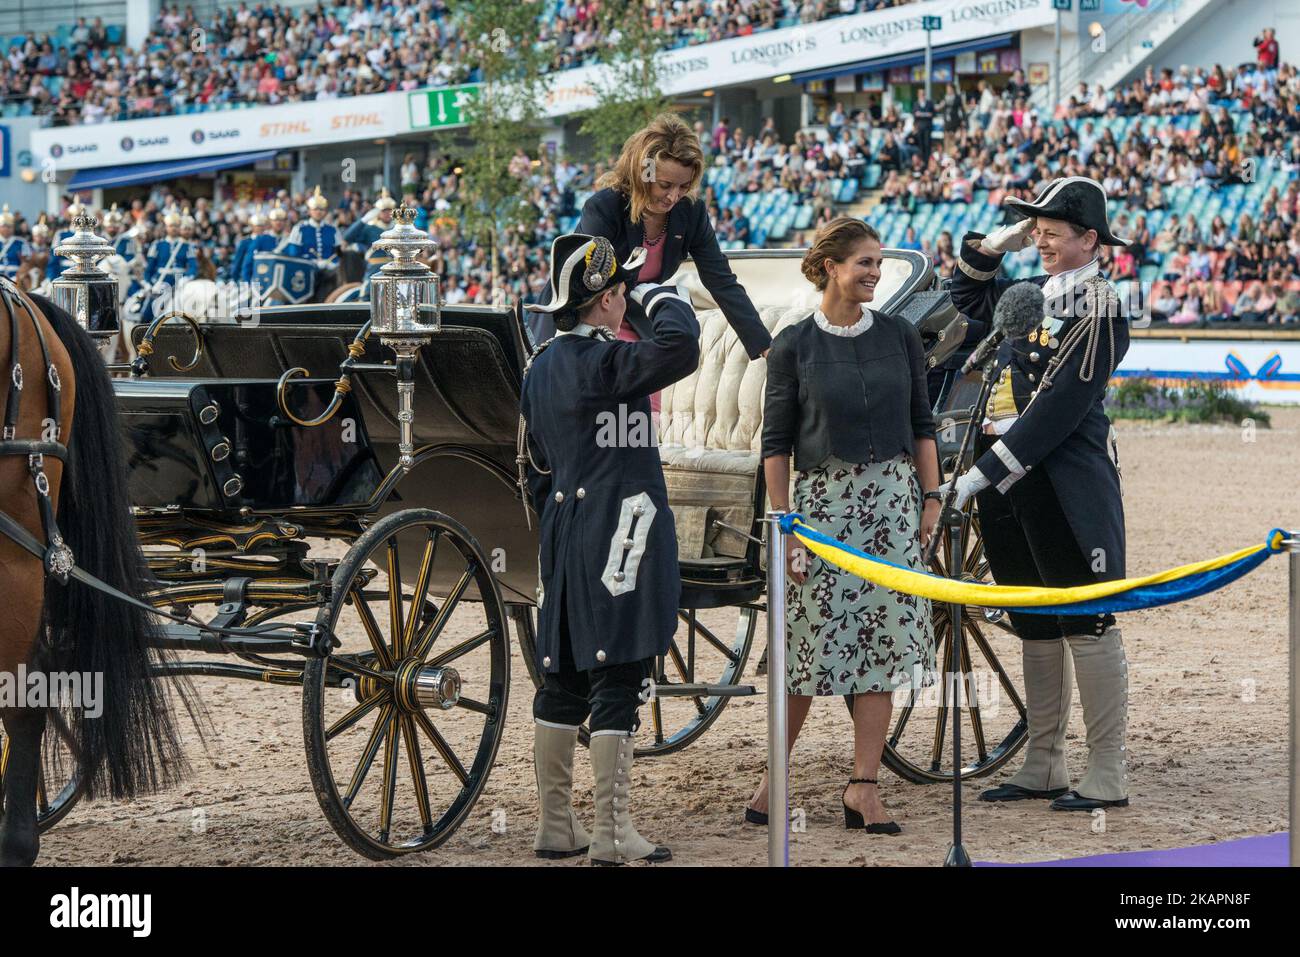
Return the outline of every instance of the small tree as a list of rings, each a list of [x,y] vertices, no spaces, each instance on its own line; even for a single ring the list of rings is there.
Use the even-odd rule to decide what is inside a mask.
[[[477,64],[479,93],[463,106],[471,142],[463,160],[457,211],[464,233],[487,248],[491,268],[493,296],[500,295],[500,264],[502,240],[507,234],[530,229],[540,212],[524,197],[525,187],[520,170],[511,163],[517,149],[536,150],[543,124],[543,109],[550,81],[546,71],[549,55],[539,42],[539,4],[528,0],[459,0],[455,6],[457,24],[469,48],[471,62]]]
[[[598,107],[583,114],[579,132],[592,138],[596,156],[602,159],[619,153],[624,142],[656,116],[669,108],[671,102],[662,92],[663,67],[662,54],[671,39],[670,32],[653,24],[652,16],[665,0],[610,0],[601,7],[598,17],[599,32],[611,41],[600,49],[599,58],[608,71],[605,78],[594,83]]]

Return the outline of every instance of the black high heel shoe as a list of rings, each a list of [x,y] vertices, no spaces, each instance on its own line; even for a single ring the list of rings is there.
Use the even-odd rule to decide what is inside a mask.
[[[851,778],[846,786],[842,800],[844,812],[846,829],[862,829],[871,834],[883,834],[892,835],[901,833],[901,827],[896,823],[892,821],[881,823],[866,824],[861,813],[847,805],[843,797],[847,795],[848,786],[855,784],[878,784],[877,779],[863,779]]]

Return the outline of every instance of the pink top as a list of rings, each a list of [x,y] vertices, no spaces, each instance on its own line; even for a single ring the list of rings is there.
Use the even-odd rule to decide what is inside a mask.
[[[652,282],[659,279],[662,268],[664,243],[660,242],[651,247],[646,247],[647,255],[646,260],[638,272],[638,282]],[[639,341],[639,337],[629,323],[624,322],[620,326],[617,335],[618,339],[631,342]],[[657,416],[660,410],[661,402],[661,393],[654,393],[650,398],[653,413]]]

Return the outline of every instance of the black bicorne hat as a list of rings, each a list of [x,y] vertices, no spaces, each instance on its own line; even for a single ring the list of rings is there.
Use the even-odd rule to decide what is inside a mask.
[[[620,282],[635,283],[637,274],[646,257],[645,248],[637,247],[625,263],[619,265],[613,244],[606,237],[581,234],[566,234],[555,238],[551,248],[550,277],[550,302],[546,304],[528,304],[525,309],[557,315],[570,312]]]
[[[1043,190],[1034,202],[1009,197],[1004,204],[1015,219],[1039,217],[1062,220],[1083,228],[1096,230],[1100,243],[1116,246],[1127,246],[1128,242],[1114,235],[1109,226],[1107,212],[1107,196],[1101,184],[1091,178],[1074,176],[1054,179]]]

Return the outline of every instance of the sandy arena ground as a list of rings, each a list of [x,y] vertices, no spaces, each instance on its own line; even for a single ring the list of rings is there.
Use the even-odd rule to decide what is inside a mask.
[[[1109,812],[1104,832],[1096,833],[1086,815],[1050,812],[1044,804],[987,805],[973,799],[983,780],[966,789],[965,844],[975,860],[1022,861],[1198,844],[1286,829],[1286,560],[1275,557],[1248,578],[1210,597],[1123,619],[1130,669],[1129,745],[1132,807]],[[44,837],[40,864],[349,865],[365,862],[340,841],[322,815],[310,785],[302,742],[299,690],[203,677],[196,680],[216,728],[206,754],[196,743],[189,749],[195,772],[183,787],[130,804],[83,804]],[[1300,409],[1274,410],[1274,428],[1249,435],[1234,427],[1120,426],[1131,575],[1217,555],[1259,541],[1272,525],[1300,526]],[[672,846],[676,865],[758,865],[766,861],[766,831],[741,824],[741,813],[766,759],[766,701],[760,697],[736,699],[701,740],[681,753],[635,765],[634,818],[642,833]],[[792,835],[792,861],[801,865],[940,864],[950,839],[949,786],[917,786],[883,771],[881,793],[905,831],[894,838],[844,831],[838,800],[851,766],[851,726],[839,701],[818,701],[793,756],[791,802],[805,813],[806,831]],[[531,722],[531,683],[514,646],[507,729],[483,796],[459,831],[440,849],[396,862],[398,866],[538,864],[531,854],[535,807]],[[1082,717],[1076,695],[1069,739],[1071,769],[1077,778],[1085,763]],[[579,751],[576,787],[580,815],[591,821],[592,780],[589,763]],[[989,781],[1002,781],[1021,763],[1019,754]],[[764,644],[761,623],[749,670]],[[580,859],[548,866],[586,866]]]

